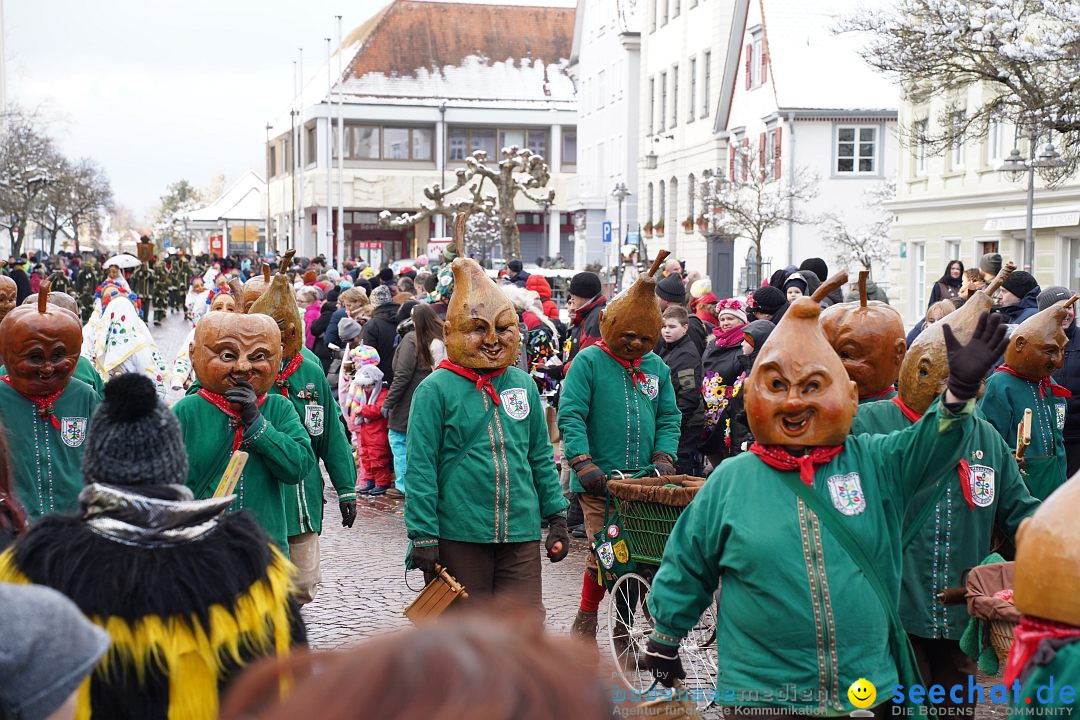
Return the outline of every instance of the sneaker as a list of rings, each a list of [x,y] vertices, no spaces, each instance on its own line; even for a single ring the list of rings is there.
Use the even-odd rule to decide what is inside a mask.
[[[573,527],[570,532],[571,536],[575,538],[582,539],[587,537],[585,526],[582,524]]]
[[[404,499],[406,494],[399,490],[395,487],[392,487],[385,491],[385,497],[395,499]]]
[[[376,487],[376,483],[372,480],[368,480],[357,486],[356,493],[362,495],[367,495]]]
[[[370,496],[380,496],[386,494],[391,487],[387,485],[375,485],[366,493]]]

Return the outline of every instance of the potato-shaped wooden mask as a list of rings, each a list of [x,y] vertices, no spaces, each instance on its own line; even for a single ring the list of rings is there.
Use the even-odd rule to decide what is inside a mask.
[[[199,321],[189,350],[194,372],[201,385],[212,392],[222,394],[241,380],[248,381],[259,395],[266,393],[274,385],[281,362],[281,339],[277,324],[270,316],[258,313],[247,315],[229,312],[208,312]]]
[[[303,323],[296,303],[295,296],[286,276],[278,273],[271,281],[269,286],[249,308],[248,314],[262,314],[272,317],[280,332],[280,340],[282,347],[281,357],[289,361],[300,351],[303,341]]]
[[[599,321],[601,335],[612,354],[624,360],[634,361],[653,350],[660,336],[660,331],[663,324],[659,301],[656,295],[656,284],[655,273],[669,254],[665,249],[659,253],[648,273],[637,277],[632,285],[610,301],[601,312]]]
[[[1016,536],[1016,552],[1013,585],[1015,606],[1024,614],[1080,627],[1080,524],[1075,520],[1080,506],[1080,474],[1074,476],[1045,499],[1033,515],[1022,522]]]
[[[48,303],[50,283],[46,281],[41,286],[36,303],[20,306],[10,311],[0,323],[0,358],[4,363],[12,386],[25,396],[47,396],[65,389],[75,370],[82,345],[82,327],[80,318],[69,310]]]
[[[1005,364],[1018,373],[1033,378],[1042,378],[1051,374],[1062,366],[1064,359],[1064,349],[1068,339],[1061,325],[1067,316],[1067,307],[1072,306],[1078,297],[1074,296],[1068,300],[1060,301],[1023,321],[1012,333],[1005,354]]]
[[[15,307],[17,298],[17,287],[15,282],[9,277],[5,275],[0,275],[0,322]]]

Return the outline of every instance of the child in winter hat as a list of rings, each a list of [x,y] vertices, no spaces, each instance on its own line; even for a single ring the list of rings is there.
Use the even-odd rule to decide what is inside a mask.
[[[357,493],[371,495],[382,495],[390,489],[392,456],[388,434],[388,421],[382,411],[388,390],[383,381],[383,374],[376,363],[362,365],[356,369],[349,391],[350,398],[346,419],[348,428],[352,434],[357,456],[360,460],[358,470],[362,479],[357,488]]]

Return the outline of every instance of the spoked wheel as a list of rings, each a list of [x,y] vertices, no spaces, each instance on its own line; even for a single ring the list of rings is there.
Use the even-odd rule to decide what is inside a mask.
[[[683,640],[680,647],[684,669],[687,674],[683,684],[689,689],[702,691],[696,704],[700,710],[710,705],[716,686],[717,665],[718,661],[716,641],[717,605],[714,601],[705,610],[695,625]]]
[[[645,692],[653,685],[653,677],[645,667],[644,660],[645,645],[653,628],[652,618],[645,600],[651,587],[649,580],[636,573],[628,573],[619,577],[609,594],[608,633],[610,651],[620,678],[620,682],[627,690],[640,693]]]

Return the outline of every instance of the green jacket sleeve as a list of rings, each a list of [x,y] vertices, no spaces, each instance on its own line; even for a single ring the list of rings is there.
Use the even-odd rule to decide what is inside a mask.
[[[244,432],[241,449],[259,454],[276,479],[286,484],[298,484],[309,471],[316,461],[307,432],[289,402],[280,396],[272,395],[267,398],[262,416]]]
[[[330,480],[338,495],[339,502],[352,501],[357,498],[355,493],[357,474],[356,466],[341,418],[340,408],[333,398],[329,384],[325,377],[320,375],[317,392],[322,399],[325,419],[322,441],[315,450],[322,460]]]
[[[406,474],[406,486],[408,490],[404,514],[408,537],[418,546],[437,543],[440,533],[437,511],[439,491],[437,470],[443,439],[443,429],[441,425],[443,416],[442,399],[438,387],[427,381],[430,377],[419,384],[413,396],[409,422],[406,450],[408,460]]]
[[[1029,516],[1039,507],[1040,501],[1032,496],[1020,473],[1012,451],[1004,442],[1000,441],[1000,452],[1003,459],[997,468],[1001,475],[998,485],[999,496],[995,514],[995,523],[1012,537],[1023,519]]]
[[[558,424],[563,436],[563,457],[572,458],[582,454],[591,455],[586,423],[591,403],[591,376],[593,369],[591,357],[578,355],[563,381],[560,395],[558,415]]]
[[[561,486],[554,462],[554,451],[549,439],[547,425],[540,396],[534,383],[527,389],[531,409],[529,434],[530,442],[528,457],[539,502],[541,518],[547,518],[553,515],[563,513],[569,504],[567,499],[563,496]]]
[[[703,612],[713,600],[713,593],[718,588],[720,561],[724,545],[723,519],[724,505],[721,489],[722,477],[714,473],[681,515],[667,542],[660,567],[654,579],[649,599],[654,625],[653,638],[666,645],[677,646],[682,638],[694,627]]]
[[[983,416],[997,431],[1002,437],[1006,445],[1011,449],[1015,447],[1016,427],[1011,421],[1013,413],[1006,395],[1006,388],[1001,384],[987,381],[985,392],[979,403],[979,408]]]
[[[663,452],[676,459],[681,430],[682,414],[678,407],[676,398],[671,379],[670,371],[660,379],[659,388],[655,437],[653,452]]]

